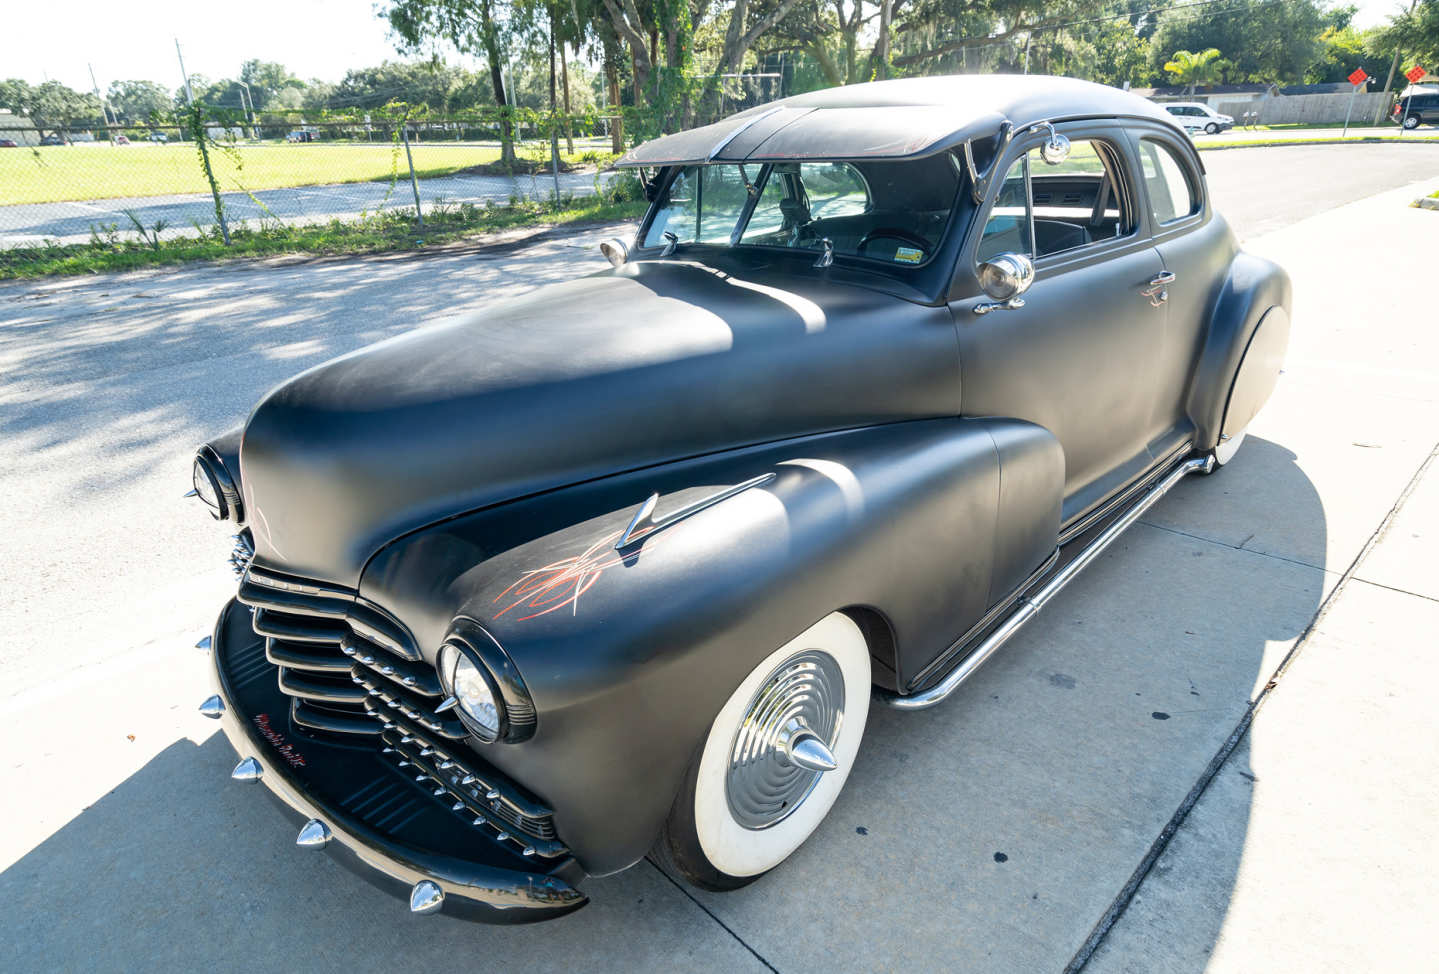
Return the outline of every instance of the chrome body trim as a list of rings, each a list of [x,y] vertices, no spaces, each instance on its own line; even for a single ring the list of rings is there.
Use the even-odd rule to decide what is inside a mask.
[[[1024,600],[1000,626],[963,658],[953,670],[931,689],[903,696],[880,690],[876,690],[877,697],[892,708],[907,711],[927,709],[946,699],[1053,598],[1099,556],[1115,540],[1171,489],[1190,474],[1210,472],[1214,465],[1213,455],[1183,460],[1153,486],[1146,495],[1089,543],[1072,561],[1057,572],[1042,588]]]
[[[645,538],[742,492],[769,482],[776,477],[776,473],[770,472],[717,492],[683,507],[657,520],[652,516],[660,495],[654,492],[643,502],[614,546],[615,551],[621,551],[639,544]]]
[[[778,107],[774,107],[753,117],[729,132],[712,148],[706,158],[707,162],[711,161],[728,145],[738,136],[756,123],[782,110]]]

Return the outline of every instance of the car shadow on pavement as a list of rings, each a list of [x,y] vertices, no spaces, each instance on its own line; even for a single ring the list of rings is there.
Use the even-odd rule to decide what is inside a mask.
[[[819,832],[779,869],[739,892],[696,896],[772,965],[786,972],[907,968],[1008,972],[1063,970],[1122,891],[1289,648],[1312,620],[1334,577],[1294,556],[1278,557],[1141,521],[951,699],[931,711],[903,714],[872,704],[864,743],[847,786]],[[1236,460],[1216,476],[1184,482],[1159,506],[1228,505],[1236,520],[1265,521],[1281,508],[1296,551],[1323,558],[1326,518],[1318,494],[1287,448],[1251,436]],[[1189,956],[1163,955],[1164,971],[1202,972],[1223,920],[1246,842],[1249,813],[1247,803],[1233,808],[1207,857],[1206,875],[1194,878],[1197,903],[1185,943],[1202,945]]]

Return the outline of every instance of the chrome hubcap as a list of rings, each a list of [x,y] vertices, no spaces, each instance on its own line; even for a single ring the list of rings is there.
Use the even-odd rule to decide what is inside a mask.
[[[844,706],[843,672],[836,660],[827,653],[812,650],[796,655],[777,667],[752,700],[734,740],[726,776],[726,792],[730,810],[737,823],[750,830],[760,830],[777,824],[797,809],[827,771],[834,769],[836,763],[832,751],[838,739]]]

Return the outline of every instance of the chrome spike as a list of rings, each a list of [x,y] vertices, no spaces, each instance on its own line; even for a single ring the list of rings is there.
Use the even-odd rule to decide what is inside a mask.
[[[435,713],[441,713],[451,709],[458,705],[458,699],[454,696],[448,696],[444,701],[435,708]]]
[[[414,687],[417,683],[415,678],[411,676],[408,676],[403,679],[402,684],[407,687]]]
[[[417,739],[411,735],[402,735],[401,739],[401,743],[412,743]]]
[[[373,665],[376,661],[374,656],[368,654],[360,658],[362,662],[368,665]]]
[[[437,722],[424,722],[427,727],[431,730],[437,731],[441,730],[441,724]]]
[[[409,904],[410,911],[415,914],[426,915],[438,912],[442,907],[444,900],[444,892],[437,884],[429,880],[422,880],[414,885],[411,892]]]
[[[480,780],[472,774],[467,774],[460,782],[461,785],[470,785]]]
[[[402,760],[398,762],[398,767],[408,767],[411,763],[407,760]]]
[[[452,810],[457,812],[463,810],[465,807],[465,803],[462,801],[456,801],[452,806]]]
[[[386,676],[390,676],[395,673],[395,669],[391,666],[386,665],[380,668],[380,673]]]
[[[435,754],[435,750],[430,747],[423,747],[420,752],[421,756],[425,756],[427,757]]]
[[[457,767],[456,762],[447,759],[442,761],[436,766],[441,770],[449,770]]]
[[[437,797],[446,794],[446,790],[443,786],[433,789],[432,794]]]
[[[507,841],[512,837],[509,833],[505,831],[500,831],[496,836],[496,840],[502,842]]]
[[[498,789],[491,788],[486,793],[485,797],[490,800],[499,799],[500,793]]]
[[[261,780],[263,769],[254,757],[246,757],[237,764],[231,774],[232,779],[239,781],[254,782]]]
[[[343,654],[349,657],[354,657],[357,651],[353,646],[343,643],[339,646]]]
[[[193,488],[183,495],[182,494],[182,499],[188,499],[193,498],[198,496],[198,491]]]
[[[392,753],[396,750],[392,747],[388,747],[388,746],[382,749],[382,753],[387,754]]]
[[[374,697],[379,697],[382,695],[380,690],[376,689],[368,689],[368,695]],[[357,680],[356,683],[362,682]]]
[[[522,852],[523,855],[527,857],[534,856],[536,853],[536,849],[529,846],[525,846]]]
[[[487,824],[487,820],[483,817],[476,817],[472,823],[473,826],[482,826]]]
[[[397,709],[401,707],[401,702],[398,700],[387,700],[386,702],[389,707],[393,709]]]
[[[414,780],[417,782],[421,782],[425,781],[429,776],[425,774],[421,774],[416,776]]]
[[[218,695],[213,695],[203,701],[199,708],[199,712],[205,716],[214,719],[220,719],[226,709],[222,698]]]
[[[418,720],[422,717],[419,713],[413,710],[408,710],[407,708],[404,712],[406,716],[412,719]]]
[[[836,770],[838,765],[834,755],[819,737],[809,732],[801,732],[790,740],[787,750],[790,761],[796,766],[805,770],[820,772],[826,772]]]
[[[195,643],[195,648],[204,651],[210,651],[212,647],[212,637],[207,635],[203,637]]]
[[[311,818],[301,828],[296,841],[297,846],[308,849],[322,849],[328,844],[332,837],[331,831],[322,821]]]

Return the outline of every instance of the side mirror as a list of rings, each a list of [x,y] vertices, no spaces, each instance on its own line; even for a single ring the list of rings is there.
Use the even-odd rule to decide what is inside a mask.
[[[1056,131],[1051,123],[1045,122],[1044,125],[1049,129],[1049,139],[1040,147],[1040,155],[1044,162],[1051,166],[1057,166],[1064,162],[1070,154],[1071,146],[1069,139]]]
[[[611,238],[600,243],[599,250],[612,266],[618,267],[626,263],[629,256],[629,248],[625,241],[619,238]]]
[[[982,290],[997,303],[980,303],[973,308],[976,314],[985,314],[997,310],[1015,310],[1024,306],[1024,302],[1019,296],[1032,285],[1035,275],[1033,264],[1028,256],[1016,253],[1005,253],[996,256],[990,260],[979,265],[979,279]]]

